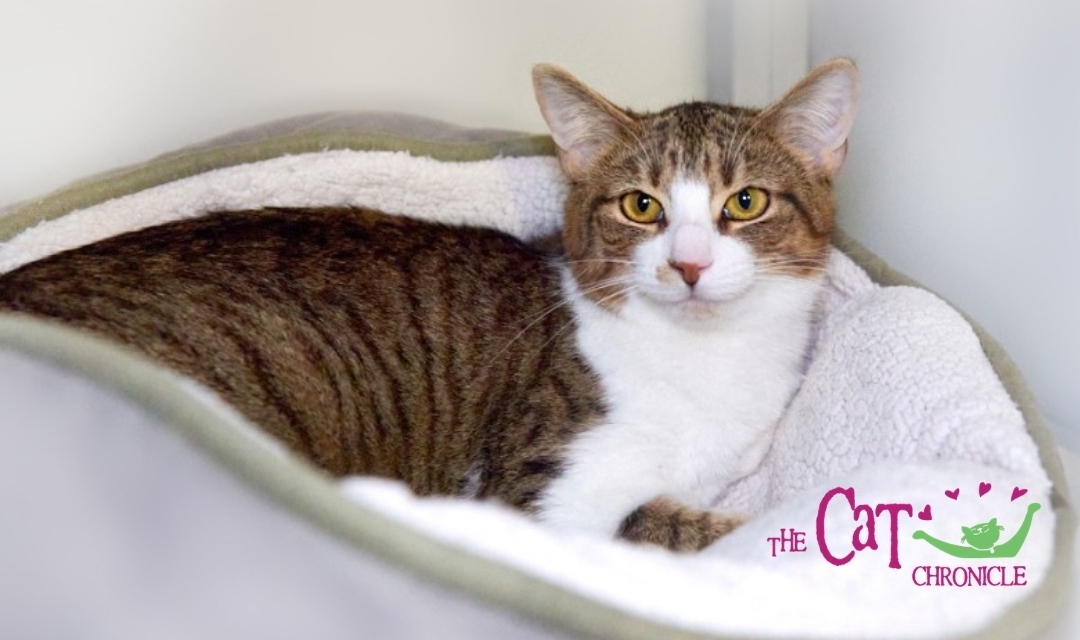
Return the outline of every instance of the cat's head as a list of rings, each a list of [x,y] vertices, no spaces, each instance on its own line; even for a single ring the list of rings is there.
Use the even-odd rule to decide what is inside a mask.
[[[971,527],[961,527],[963,535],[960,542],[965,542],[974,548],[983,549],[989,548],[995,544],[999,538],[1000,532],[1004,530],[1004,527],[997,524],[996,517],[988,522],[975,525]]]
[[[697,102],[679,105],[656,113],[640,114],[619,108],[563,70],[550,65],[537,65],[533,74],[538,103],[557,146],[561,164],[571,186],[566,205],[563,242],[568,264],[581,292],[605,308],[620,309],[632,296],[681,316],[709,316],[762,282],[818,278],[824,267],[835,217],[831,181],[844,159],[857,102],[858,75],[852,62],[840,59],[818,67],[778,102],[760,110]]]

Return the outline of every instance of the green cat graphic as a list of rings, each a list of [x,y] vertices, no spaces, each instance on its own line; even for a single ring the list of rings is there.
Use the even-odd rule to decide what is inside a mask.
[[[992,518],[988,523],[979,524],[971,527],[961,527],[964,537],[961,538],[961,542],[967,542],[968,545],[977,549],[988,549],[992,548],[999,538],[1000,534],[1005,528],[997,524],[996,518]]]
[[[914,531],[913,539],[921,539],[950,555],[961,558],[1012,558],[1018,553],[1027,537],[1034,514],[1042,505],[1032,502],[1027,508],[1027,512],[1023,522],[1014,535],[1007,541],[999,545],[995,545],[1005,527],[998,525],[995,517],[988,522],[968,527],[961,527],[963,534],[961,541],[971,546],[956,545],[939,539],[921,530]]]

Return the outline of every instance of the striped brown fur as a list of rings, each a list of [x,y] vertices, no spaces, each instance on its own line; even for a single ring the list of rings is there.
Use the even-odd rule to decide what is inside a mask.
[[[370,211],[340,210],[273,210],[221,213],[126,234],[33,263],[0,278],[0,308],[49,317],[121,340],[210,386],[253,421],[334,475],[362,473],[403,479],[420,494],[452,494],[474,484],[477,493],[527,510],[547,479],[558,472],[561,446],[605,411],[595,379],[575,351],[570,315],[559,304],[558,274],[550,257],[496,231],[429,224]]]

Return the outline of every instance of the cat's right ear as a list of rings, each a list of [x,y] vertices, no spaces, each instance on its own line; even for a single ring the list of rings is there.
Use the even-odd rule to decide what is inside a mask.
[[[571,180],[577,179],[584,175],[605,149],[618,140],[625,130],[634,127],[630,116],[561,68],[548,64],[538,64],[533,69],[533,81],[537,102],[559,151],[559,158],[564,171]]]

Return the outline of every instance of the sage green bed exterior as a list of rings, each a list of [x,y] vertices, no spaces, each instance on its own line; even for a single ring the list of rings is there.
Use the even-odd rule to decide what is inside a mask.
[[[105,340],[44,321],[0,315],[0,345],[78,373],[115,390],[147,410],[258,493],[268,496],[292,513],[341,540],[396,566],[499,607],[526,615],[555,632],[588,637],[630,639],[660,638],[665,639],[718,638],[671,627],[606,606],[520,571],[440,542],[347,499],[333,480],[297,458],[254,445],[250,435],[179,388],[176,376],[133,352]],[[135,166],[90,178],[38,199],[0,211],[0,243],[28,227],[101,202],[211,170],[293,154],[339,149],[407,152],[444,161],[474,161],[500,157],[551,155],[555,149],[549,137],[500,131],[463,129],[428,120],[393,114],[320,114],[248,129]],[[1001,345],[976,323],[972,322],[987,357],[1022,413],[1053,486],[1051,508],[1055,511],[1054,558],[1046,580],[973,639],[1024,638],[1047,627],[1061,610],[1068,595],[1076,521],[1055,444],[1020,371]],[[869,273],[873,280],[884,285],[920,285],[893,269],[842,231],[837,231],[833,243]]]

